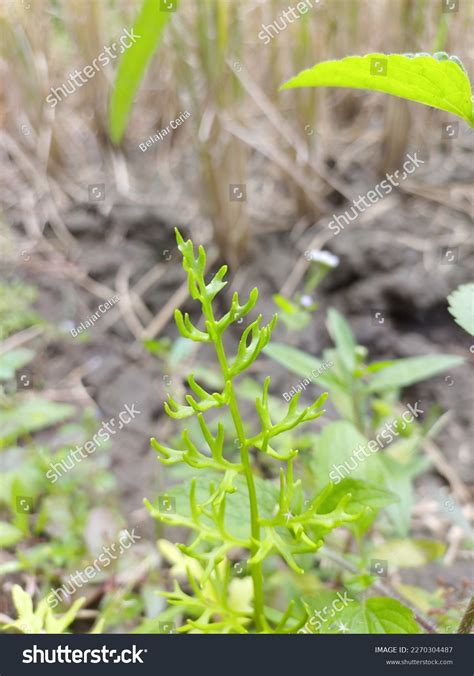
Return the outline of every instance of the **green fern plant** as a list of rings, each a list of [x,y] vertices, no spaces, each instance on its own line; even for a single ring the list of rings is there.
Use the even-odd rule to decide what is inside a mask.
[[[265,380],[261,395],[254,401],[260,427],[252,434],[247,433],[235,388],[235,380],[249,368],[269,342],[277,320],[276,314],[268,325],[261,327],[261,314],[242,332],[236,355],[230,359],[226,351],[223,338],[228,327],[250,313],[257,303],[258,290],[254,287],[245,303],[240,304],[238,293],[234,293],[229,310],[219,318],[215,315],[214,300],[225,286],[226,265],[222,266],[209,283],[205,282],[206,254],[201,245],[196,258],[192,241],[187,241],[176,231],[177,242],[188,277],[190,296],[200,303],[205,322],[203,331],[193,325],[188,314],[176,309],[175,318],[181,334],[192,341],[213,344],[224,382],[222,392],[209,393],[190,375],[188,379],[191,394],[186,395],[186,404],[180,404],[169,395],[165,408],[167,414],[174,419],[196,418],[206,450],[192,439],[187,428],[182,433],[182,449],[168,448],[153,438],[152,443],[164,465],[186,463],[198,476],[170,490],[166,504],[145,502],[153,516],[164,523],[189,528],[195,536],[191,543],[179,545],[192,595],[185,592],[176,580],[173,591],[165,594],[171,604],[183,610],[187,619],[178,632],[199,631],[210,633],[246,633],[250,631],[272,633],[294,633],[306,621],[295,613],[293,600],[284,611],[268,607],[265,600],[264,567],[270,556],[279,555],[294,572],[303,573],[300,555],[318,550],[327,534],[340,525],[357,520],[366,510],[349,513],[350,492],[333,500],[334,485],[329,484],[315,495],[305,495],[294,471],[298,450],[275,451],[273,440],[279,435],[320,417],[327,394],[323,394],[310,406],[298,410],[299,395],[293,396],[283,417],[277,422],[273,421],[269,404],[269,376]],[[236,551],[247,553],[245,566],[252,583],[250,610],[231,605],[232,558]],[[226,431],[220,421],[214,431],[204,415],[216,410],[230,415],[235,431],[232,435],[239,450],[239,456],[225,451]],[[252,458],[253,452],[271,457],[279,466],[279,484],[259,476],[258,465]]]

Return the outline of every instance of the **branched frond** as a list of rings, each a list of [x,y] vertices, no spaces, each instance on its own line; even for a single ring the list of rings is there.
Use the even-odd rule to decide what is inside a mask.
[[[170,604],[183,607],[186,618],[179,632],[246,633],[250,630],[260,631],[290,632],[297,624],[291,604],[285,613],[272,612],[277,624],[273,629],[267,622],[262,564],[268,556],[277,555],[283,558],[291,569],[299,573],[303,572],[297,556],[318,550],[324,541],[320,538],[337,526],[355,521],[359,517],[346,511],[351,495],[343,496],[331,511],[324,511],[324,501],[333,489],[332,485],[311,500],[306,502],[300,480],[293,478],[294,460],[298,452],[293,449],[275,450],[271,444],[272,439],[322,415],[326,394],[321,395],[312,405],[298,409],[299,393],[290,400],[286,414],[280,421],[272,420],[269,404],[270,377],[265,379],[261,395],[255,403],[261,431],[249,438],[240,412],[233,381],[250,366],[269,342],[277,320],[276,314],[268,325],[262,326],[262,316],[258,315],[243,331],[234,357],[228,359],[222,337],[231,323],[238,322],[253,310],[258,298],[258,290],[253,288],[246,302],[241,304],[237,293],[233,294],[229,310],[219,318],[214,315],[213,300],[225,286],[226,266],[222,266],[206,284],[206,253],[201,246],[196,253],[191,240],[185,241],[177,230],[176,237],[188,278],[189,292],[201,305],[205,329],[200,331],[192,322],[188,314],[176,309],[175,317],[178,328],[182,335],[194,342],[213,343],[224,382],[223,392],[210,393],[189,374],[188,380],[190,391],[185,397],[185,403],[180,403],[170,396],[165,404],[165,412],[174,419],[196,418],[202,438],[202,442],[184,428],[181,449],[170,448],[153,439],[152,444],[164,464],[185,463],[198,472],[204,470],[205,483],[198,475],[192,480],[186,492],[170,489],[170,495],[175,495],[176,509],[168,510],[146,503],[152,515],[167,524],[187,527],[193,534],[192,542],[173,549],[190,564],[186,569],[191,594],[187,594],[176,583],[173,591],[165,594]],[[252,469],[250,449],[257,449],[287,466],[280,468],[279,490],[272,481],[258,478]],[[226,454],[226,431],[221,421],[211,427],[205,416],[207,412],[226,408],[235,429],[229,434],[234,443]],[[231,550],[247,550],[248,576],[243,579],[232,578],[230,571]],[[235,596],[236,586],[241,584],[246,590],[251,583],[252,593],[243,604],[240,590]],[[235,458],[237,440],[240,458]]]

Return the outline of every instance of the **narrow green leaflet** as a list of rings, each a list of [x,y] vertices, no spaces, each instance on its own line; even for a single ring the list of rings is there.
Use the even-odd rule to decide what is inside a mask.
[[[348,323],[342,315],[331,307],[328,311],[328,329],[342,363],[351,376],[355,368],[355,355],[356,343],[350,327]]]
[[[286,89],[304,87],[345,87],[383,92],[453,113],[466,121],[470,126],[474,126],[474,119],[471,88],[469,80],[459,60],[444,53],[438,53],[434,55],[409,55],[373,53],[362,56],[351,56],[338,60],[323,62],[303,71],[283,84],[279,89]]]
[[[474,283],[468,283],[460,286],[448,296],[449,310],[450,314],[454,317],[455,322],[472,336],[474,336]]]
[[[138,38],[123,54],[120,61],[109,109],[109,130],[111,139],[115,143],[119,143],[124,133],[135,96],[148,64],[152,57],[159,43],[164,28],[172,16],[173,12],[161,10],[157,0],[144,0],[140,13],[133,27],[133,32]]]
[[[368,392],[376,392],[404,387],[408,386],[435,376],[445,371],[461,365],[465,361],[462,357],[453,355],[437,354],[396,360],[392,365],[377,372],[368,385]]]

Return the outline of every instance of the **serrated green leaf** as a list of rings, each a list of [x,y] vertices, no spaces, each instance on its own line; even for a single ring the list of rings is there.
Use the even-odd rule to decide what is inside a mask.
[[[472,336],[474,336],[474,283],[468,283],[460,286],[448,296],[448,301],[449,305],[448,310],[453,317],[456,323]]]
[[[422,55],[408,56],[400,54],[391,54],[373,53],[362,56],[351,56],[338,60],[322,62],[309,69],[303,71],[282,85],[279,89],[287,89],[299,87],[345,87],[379,91],[453,113],[474,126],[471,85],[464,69],[453,59],[440,60],[430,55]]]
[[[160,41],[163,30],[174,12],[162,11],[157,0],[144,0],[140,13],[133,27],[133,35],[140,36],[123,54],[120,60],[109,108],[109,125],[110,137],[114,143],[119,143],[124,133],[135,96],[146,69]]]
[[[396,360],[392,365],[377,372],[367,386],[368,392],[376,392],[404,387],[408,386],[435,376],[447,370],[455,368],[461,365],[464,361],[463,357],[452,355],[438,354],[420,357],[416,357]]]
[[[420,633],[420,629],[411,610],[395,599],[384,597],[372,597],[362,604],[347,607],[341,614],[341,621],[348,627],[349,633],[360,634],[415,634]]]
[[[341,611],[345,606],[341,604],[345,603],[350,605],[359,603],[346,592],[339,592],[323,589],[310,596],[304,598],[304,603],[308,616],[305,626],[305,630],[310,633],[325,633],[335,627]]]

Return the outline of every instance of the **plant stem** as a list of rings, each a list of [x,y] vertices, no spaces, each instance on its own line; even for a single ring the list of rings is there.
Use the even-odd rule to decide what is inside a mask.
[[[247,484],[250,508],[251,525],[252,547],[251,549],[252,555],[256,555],[260,542],[260,527],[257,496],[255,486],[254,478],[251,466],[249,450],[247,444],[241,418],[232,384],[231,385],[229,406],[241,447],[240,450],[241,460],[244,467],[244,472]],[[251,565],[254,591],[254,603],[255,623],[257,630],[263,630],[264,620],[263,571],[260,563],[255,563]]]
[[[231,377],[229,373],[229,368],[221,336],[215,329],[215,321],[211,305],[209,303],[205,308],[211,322],[214,326],[214,343],[217,355],[224,378],[225,385],[229,384],[230,395],[229,400],[229,408],[239,441],[241,461],[243,466],[249,497],[251,528],[251,550],[252,556],[257,553],[260,543],[260,521],[255,483],[251,465],[248,444]],[[267,628],[265,620],[264,610],[263,573],[261,563],[251,564],[251,573],[253,582],[254,600],[254,620],[257,631],[262,631]]]

